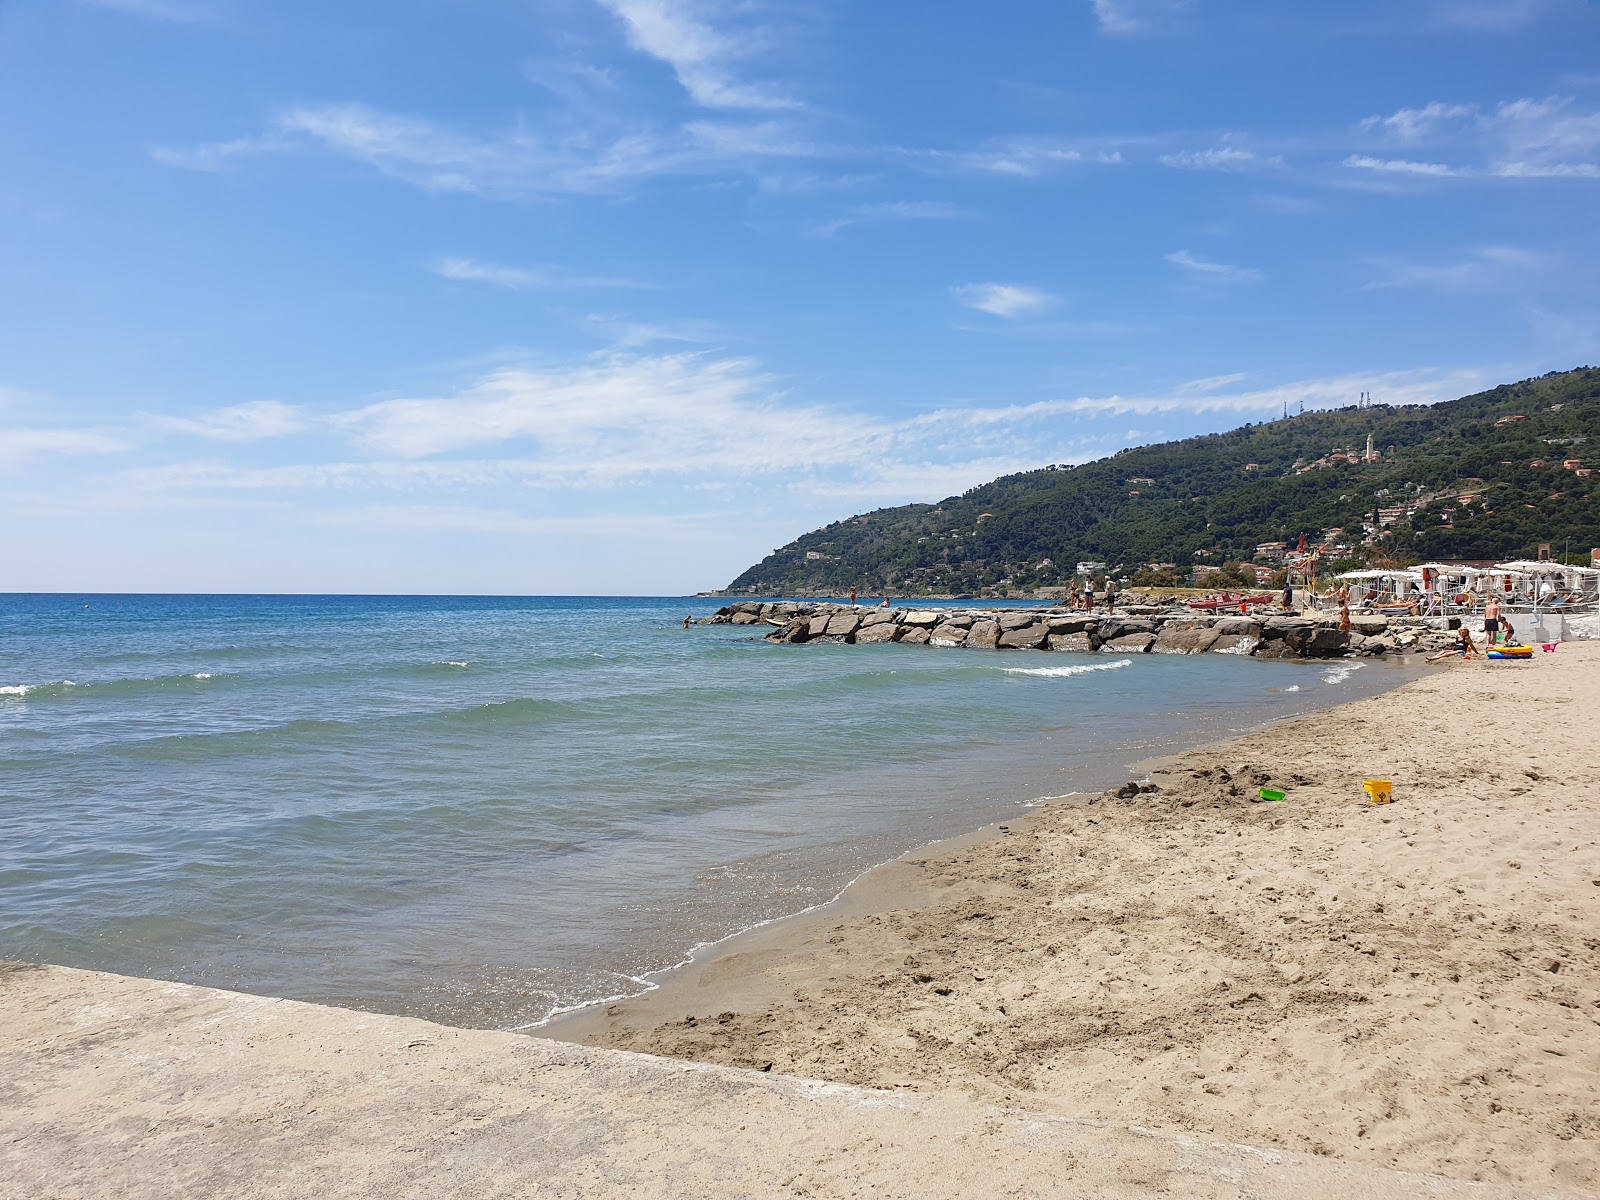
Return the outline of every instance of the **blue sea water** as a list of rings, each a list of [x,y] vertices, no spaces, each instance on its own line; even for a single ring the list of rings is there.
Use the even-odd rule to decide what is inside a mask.
[[[1047,796],[1099,789],[1125,778],[1133,761],[1388,688],[1410,676],[1399,666],[1262,662],[1235,656],[1077,655],[878,646],[777,646],[745,627],[679,625],[718,602],[677,598],[587,598],[7,595],[0,610],[0,956],[117,971],[498,1028],[525,1028],[566,1007],[641,990],[644,976],[680,962],[693,946],[828,899],[860,872],[909,848],[1011,815]]]

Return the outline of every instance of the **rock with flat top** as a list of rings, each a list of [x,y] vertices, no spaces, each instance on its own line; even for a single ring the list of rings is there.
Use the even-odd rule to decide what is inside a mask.
[[[1000,631],[999,623],[995,620],[986,618],[975,621],[968,633],[965,644],[969,648],[993,649],[996,647]]]
[[[1039,649],[1044,645],[1049,635],[1048,625],[1043,622],[1037,622],[1003,631],[998,637],[998,645],[1005,648],[1028,649]]]
[[[1156,640],[1156,635],[1149,632],[1136,632],[1122,635],[1104,642],[1098,647],[1101,653],[1149,653]]]
[[[855,634],[855,644],[887,643],[895,641],[902,633],[908,632],[905,628],[892,622],[887,621],[865,626]]]
[[[849,637],[861,626],[860,618],[856,614],[846,611],[834,615],[828,620],[825,631],[828,636]]]
[[[940,623],[943,614],[936,611],[908,611],[899,619],[902,625],[925,628],[930,629]]]
[[[935,627],[931,632],[928,644],[940,646],[952,647],[964,644],[968,635],[968,629],[945,622]]]

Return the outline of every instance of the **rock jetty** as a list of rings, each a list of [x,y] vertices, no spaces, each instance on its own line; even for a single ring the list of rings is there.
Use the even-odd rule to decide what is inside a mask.
[[[788,644],[833,643],[858,644],[894,642],[974,649],[1130,653],[1228,653],[1267,658],[1329,658],[1429,652],[1453,641],[1442,620],[1369,614],[1352,615],[1352,630],[1346,635],[1334,614],[1263,608],[1243,613],[1213,614],[1175,606],[1129,603],[1114,613],[1074,611],[1061,608],[891,608],[797,601],[743,601],[726,606],[696,623],[763,626],[766,640]]]

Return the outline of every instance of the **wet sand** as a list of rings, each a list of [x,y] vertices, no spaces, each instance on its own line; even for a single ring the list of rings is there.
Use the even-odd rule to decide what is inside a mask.
[[[840,905],[735,938],[646,997],[573,1016],[546,1030],[558,1039],[1283,1148],[1360,1164],[1567,1190],[1593,1187],[1600,1169],[1600,643],[1579,643],[1526,663],[1455,663],[1395,691],[1166,760],[1141,794],[1048,806],[1026,820],[912,854],[853,885]],[[1393,779],[1394,805],[1366,804],[1364,778]],[[1287,792],[1281,804],[1258,800],[1262,785]]]

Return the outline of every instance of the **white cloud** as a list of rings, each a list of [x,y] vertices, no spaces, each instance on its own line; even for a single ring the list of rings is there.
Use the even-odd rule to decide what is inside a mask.
[[[1559,6],[1557,0],[1439,0],[1435,12],[1435,20],[1443,26],[1488,33],[1504,33],[1519,30],[1533,23]]]
[[[1221,412],[1238,414],[1281,413],[1286,404],[1291,414],[1297,412],[1302,402],[1307,409],[1335,408],[1353,405],[1362,391],[1371,391],[1376,402],[1394,404],[1431,404],[1464,396],[1484,386],[1484,372],[1473,370],[1415,370],[1369,375],[1355,375],[1300,381],[1256,390],[1226,392],[1212,386],[1217,380],[1203,380],[1179,386],[1164,394],[1126,397],[1114,396],[1055,402],[1064,411],[1088,414],[1147,414],[1177,412],[1194,413]],[[1235,383],[1245,376],[1221,377]]]
[[[1100,31],[1110,35],[1132,35],[1153,32],[1188,7],[1188,0],[1090,0]]]
[[[778,122],[735,123],[705,120],[666,130],[657,126],[535,129],[520,125],[508,132],[485,135],[464,132],[427,119],[388,112],[360,103],[305,105],[282,113],[263,135],[192,147],[154,147],[149,154],[164,165],[217,172],[250,155],[315,147],[349,157],[425,190],[506,197],[546,193],[603,193],[647,177],[671,174],[693,175],[752,169],[771,160],[813,157],[824,151]]]
[[[1435,177],[1448,177],[1466,174],[1466,170],[1439,163],[1404,160],[1382,160],[1369,156],[1352,154],[1345,159],[1343,165],[1348,168],[1390,173]]]
[[[1362,130],[1379,135],[1387,144],[1428,145],[1465,165],[1448,165],[1433,156],[1426,160],[1351,154],[1343,164],[1352,168],[1435,177],[1468,176],[1509,179],[1600,179],[1600,112],[1580,110],[1568,96],[1506,101],[1491,109],[1434,101],[1421,108],[1403,108],[1390,115],[1368,117],[1359,124]]]
[[[181,23],[193,23],[206,22],[215,19],[215,15],[210,9],[182,0],[79,0],[91,6],[108,9],[143,18]]]
[[[1055,303],[1056,297],[1040,289],[1019,285],[995,283],[977,283],[954,288],[953,293],[960,302],[968,307],[1002,318],[1011,319],[1043,311]]]
[[[1387,116],[1369,116],[1360,123],[1362,128],[1377,131],[1396,141],[1414,144],[1434,135],[1446,126],[1474,116],[1478,110],[1471,106],[1434,101],[1421,108],[1403,108]]]
[[[131,445],[120,437],[104,431],[83,429],[13,427],[0,429],[0,464],[13,465],[33,457],[46,454],[83,455],[118,453],[132,449]]]
[[[1158,161],[1163,165],[1180,169],[1226,172],[1239,172],[1280,165],[1282,160],[1278,157],[1264,158],[1246,149],[1224,146],[1198,151],[1184,151],[1159,156]]]
[[[768,85],[746,83],[736,79],[735,66],[750,55],[754,31],[747,28],[735,35],[723,33],[712,25],[709,5],[693,0],[598,0],[624,23],[631,45],[669,65],[692,100],[703,107],[766,110],[799,108],[797,100]]]
[[[1237,266],[1200,259],[1187,250],[1180,250],[1163,256],[1166,261],[1187,271],[1196,276],[1219,282],[1259,282],[1265,278],[1262,272],[1253,268]]]
[[[1150,141],[1146,138],[1105,138],[1068,141],[1043,137],[1008,137],[990,140],[973,149],[955,150],[901,149],[901,156],[932,169],[953,169],[963,172],[976,172],[1025,178],[1039,177],[1068,167],[1083,165],[1124,165],[1123,150]]]
[[[480,282],[515,290],[560,289],[649,289],[652,285],[621,278],[594,276],[574,276],[549,266],[525,267],[510,266],[461,257],[447,257],[433,264],[432,270],[443,278],[463,282]]]
[[[274,401],[255,401],[213,410],[194,417],[157,416],[157,423],[167,429],[192,436],[224,442],[245,442],[286,435],[304,430],[308,426],[297,407]]]
[[[1546,255],[1514,246],[1492,245],[1477,248],[1455,262],[1426,264],[1416,263],[1388,264],[1385,277],[1365,285],[1365,290],[1422,287],[1449,292],[1473,291],[1499,283],[1512,273],[1522,273],[1547,266],[1550,260]]]
[[[953,220],[965,216],[965,210],[947,203],[934,201],[891,201],[856,205],[849,208],[842,215],[814,222],[809,227],[811,233],[824,237],[831,237],[847,227],[866,223],[899,221]]]

